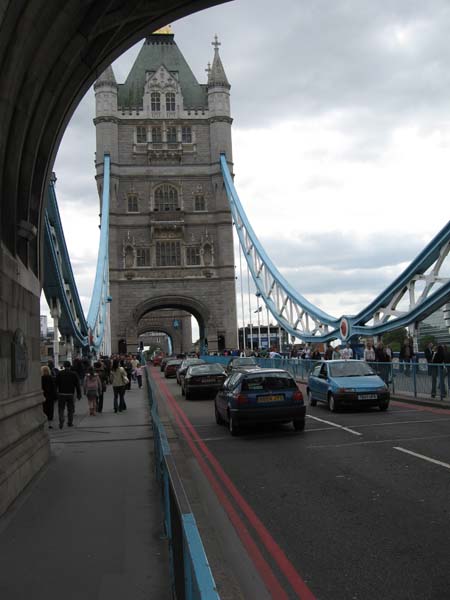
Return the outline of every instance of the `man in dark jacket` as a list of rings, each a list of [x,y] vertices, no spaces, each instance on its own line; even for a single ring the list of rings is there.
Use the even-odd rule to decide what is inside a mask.
[[[450,395],[450,350],[447,344],[443,344],[444,356],[444,361],[445,365],[444,370],[446,371],[447,375],[447,382],[448,392]]]
[[[444,370],[445,356],[444,349],[442,345],[437,345],[434,350],[432,362],[432,383],[431,396],[433,399],[436,395],[436,384],[438,380],[439,382],[440,395],[441,399],[446,396],[445,382],[444,375]]]
[[[62,430],[64,423],[64,417],[65,407],[67,403],[67,421],[69,427],[73,426],[74,404],[74,394],[76,389],[78,401],[81,399],[81,390],[80,381],[77,373],[71,370],[71,365],[69,361],[64,361],[64,369],[59,372],[56,378],[56,384],[58,395],[59,427]]]

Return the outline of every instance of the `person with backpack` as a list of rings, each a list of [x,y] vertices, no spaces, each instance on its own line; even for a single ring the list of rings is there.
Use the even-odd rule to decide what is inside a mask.
[[[90,416],[96,416],[97,402],[99,397],[102,393],[102,384],[99,377],[95,372],[93,367],[89,366],[87,372],[85,376],[83,385],[84,389],[84,394],[87,396],[89,408],[89,412]]]

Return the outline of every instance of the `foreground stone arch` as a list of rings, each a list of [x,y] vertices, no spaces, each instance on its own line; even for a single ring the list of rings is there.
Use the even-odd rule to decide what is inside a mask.
[[[89,87],[112,61],[138,41],[159,27],[191,13],[221,3],[226,0],[156,0],[152,2],[141,0],[93,0],[81,2],[74,0],[3,0],[0,4],[0,339],[0,471],[0,515],[49,459],[49,445],[41,406],[39,334],[39,302],[43,269],[42,258],[42,219],[45,193],[57,150],[65,129],[77,105]],[[20,345],[14,346],[13,340],[20,340]]]

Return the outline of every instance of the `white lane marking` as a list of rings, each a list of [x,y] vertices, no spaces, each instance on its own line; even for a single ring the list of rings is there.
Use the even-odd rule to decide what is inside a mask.
[[[405,421],[383,422],[378,422],[369,424],[369,423],[362,424],[358,424],[358,427],[362,428],[367,427],[378,427],[394,425],[412,424],[416,424],[433,423],[439,422],[439,423],[450,420],[450,417],[445,419],[439,418],[430,419],[422,420],[417,420],[419,419]]]
[[[338,448],[351,446],[374,445],[384,444],[391,443],[397,443],[400,441],[421,441],[425,440],[427,441],[437,439],[449,439],[450,435],[446,434],[445,435],[425,436],[417,437],[419,436],[411,437],[393,439],[373,440],[362,440],[358,442],[348,442],[340,444],[313,444],[306,447],[314,449],[319,449]]]
[[[393,448],[399,451],[413,456],[429,462],[436,464],[445,468],[450,469],[450,464],[431,458],[418,453],[416,453],[401,447],[395,447]]]
[[[346,431],[354,435],[360,436],[364,435],[363,434],[354,430],[338,424],[333,422],[328,421],[311,415],[306,415],[308,419],[309,418],[332,426]]]

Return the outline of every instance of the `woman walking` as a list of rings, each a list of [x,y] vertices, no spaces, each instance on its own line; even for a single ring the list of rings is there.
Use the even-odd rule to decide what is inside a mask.
[[[139,389],[142,388],[142,378],[144,370],[144,368],[141,364],[137,364],[137,365],[135,368],[135,374]]]
[[[103,364],[100,360],[94,363],[95,374],[99,377],[102,385],[101,393],[99,395],[97,403],[97,413],[101,413],[103,409],[104,394],[107,388],[107,384],[109,379],[108,374],[107,374]]]
[[[375,362],[375,350],[373,345],[371,341],[367,341],[366,347],[364,351],[364,360],[367,362],[371,363]]]
[[[127,408],[125,402],[125,388],[129,381],[125,370],[119,363],[119,359],[114,359],[111,370],[111,383],[113,387],[113,391],[114,397],[113,401],[114,405],[114,411],[115,413],[124,411]]]
[[[43,410],[48,420],[48,427],[52,429],[52,423],[54,415],[54,405],[57,399],[57,394],[56,385],[54,379],[48,366],[41,366],[41,385],[44,397]]]
[[[89,412],[90,416],[96,416],[97,402],[99,397],[102,392],[102,384],[98,375],[94,372],[94,368],[90,366],[86,375],[84,379],[84,392],[87,397],[89,408]]]

